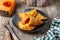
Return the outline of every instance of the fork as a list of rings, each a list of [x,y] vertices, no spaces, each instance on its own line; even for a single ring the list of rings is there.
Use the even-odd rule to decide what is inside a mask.
[[[8,30],[11,34],[11,36],[12,36],[14,40],[19,40],[17,36],[14,32],[10,25],[9,26],[9,22],[5,22],[7,23],[4,23],[4,27],[8,29]]]

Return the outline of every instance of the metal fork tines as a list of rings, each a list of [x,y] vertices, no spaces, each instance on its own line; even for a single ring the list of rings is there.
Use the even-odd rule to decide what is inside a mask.
[[[5,27],[8,29],[12,36],[14,40],[20,40],[18,38],[11,27],[9,24],[9,22],[7,22],[4,24],[4,28]]]

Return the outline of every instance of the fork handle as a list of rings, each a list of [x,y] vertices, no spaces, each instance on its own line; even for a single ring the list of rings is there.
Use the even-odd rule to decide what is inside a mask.
[[[11,25],[7,25],[7,27],[12,36],[14,40],[18,40],[17,36],[15,34],[10,26]]]
[[[12,35],[14,39],[14,40],[18,40],[18,39],[14,33]]]

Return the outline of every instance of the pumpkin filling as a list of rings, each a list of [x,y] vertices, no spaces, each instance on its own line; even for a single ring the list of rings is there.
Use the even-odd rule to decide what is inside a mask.
[[[25,24],[29,23],[30,19],[31,18],[28,18],[22,23]]]
[[[2,4],[6,7],[10,7],[11,6],[11,2],[9,1],[7,1]]]

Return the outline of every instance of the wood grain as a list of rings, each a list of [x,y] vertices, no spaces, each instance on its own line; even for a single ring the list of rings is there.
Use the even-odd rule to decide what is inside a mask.
[[[12,21],[12,16],[11,18],[7,17],[4,17],[0,16],[0,40],[8,40],[6,34],[7,31],[6,30],[3,25],[5,21],[6,21],[10,20],[10,24],[18,37],[22,40],[32,40],[37,37],[42,35],[38,34],[27,34],[22,32],[13,25],[11,19]],[[30,8],[35,8],[40,10],[47,14],[51,19],[56,18],[60,18],[60,0],[47,0],[46,5],[43,7],[32,7]],[[16,10],[16,11],[21,9],[22,8],[29,8],[27,6],[23,5],[21,6],[19,5]],[[18,0],[16,1],[19,2]],[[46,30],[45,28],[44,30]],[[9,35],[8,33],[7,35]],[[10,40],[10,37],[9,38]]]
[[[0,40],[11,40],[10,35],[7,29],[5,29],[4,25],[5,21],[9,20],[9,18],[4,17],[0,16]]]

